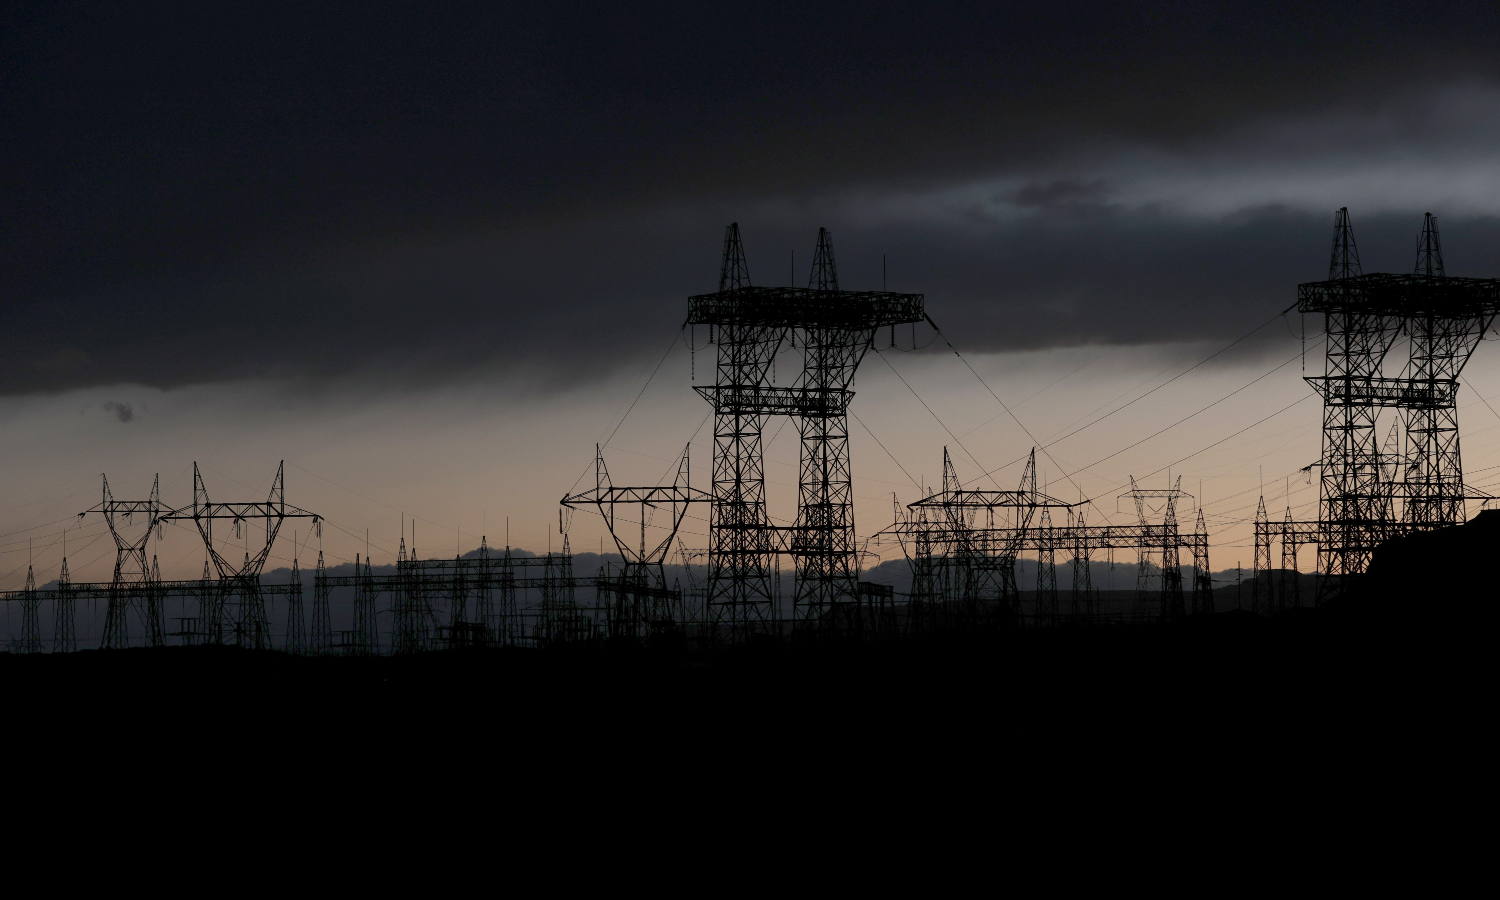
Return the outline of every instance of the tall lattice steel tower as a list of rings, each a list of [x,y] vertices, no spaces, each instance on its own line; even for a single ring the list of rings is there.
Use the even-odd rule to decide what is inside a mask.
[[[223,643],[227,636],[235,645],[255,649],[269,649],[271,644],[270,630],[259,578],[284,521],[289,518],[312,518],[317,533],[321,536],[321,517],[286,503],[284,485],[284,462],[279,465],[266,502],[224,503],[211,501],[196,461],[193,470],[194,497],[191,505],[159,514],[158,521],[192,521],[199,532],[218,578],[210,584],[205,577],[205,589],[209,594],[199,626],[206,643]],[[214,538],[215,521],[233,526],[235,540],[245,540],[243,562],[238,564],[222,553]],[[250,552],[248,524],[252,519],[265,521],[264,545],[252,556]],[[227,544],[227,535],[221,535],[221,542]]]
[[[1462,522],[1467,493],[1463,485],[1456,414],[1459,375],[1500,308],[1500,280],[1449,277],[1445,274],[1435,218],[1427,213],[1419,244],[1416,271],[1411,275],[1362,274],[1346,208],[1337,212],[1329,280],[1299,285],[1298,309],[1325,315],[1327,338],[1325,374],[1306,379],[1325,399],[1318,532],[1319,601],[1340,593],[1347,578],[1365,571],[1375,547],[1396,534]],[[1397,409],[1406,428],[1407,453],[1398,466],[1378,444],[1375,421],[1381,408]],[[1396,339],[1403,332],[1410,337],[1410,355],[1401,377],[1385,377],[1382,364]],[[1402,468],[1405,480],[1394,480]]]
[[[1419,244],[1415,276],[1409,288],[1411,308],[1406,319],[1410,343],[1409,361],[1403,375],[1413,386],[1403,410],[1407,442],[1405,466],[1403,522],[1414,530],[1425,530],[1462,522],[1465,518],[1465,500],[1456,409],[1456,394],[1459,376],[1497,312],[1493,296],[1486,303],[1483,284],[1465,284],[1473,279],[1451,279],[1445,276],[1436,219],[1428,212]]]
[[[879,328],[923,320],[923,295],[843,290],[839,285],[830,232],[821,228],[808,287],[752,287],[737,223],[726,228],[719,292],[689,298],[688,324],[707,326],[717,349],[715,384],[696,388],[714,407],[715,427],[707,605],[710,618],[735,638],[764,629],[773,617],[772,559],[774,553],[789,553],[796,561],[795,619],[804,622],[821,622],[839,603],[858,603],[847,415],[854,372]],[[801,437],[798,513],[792,526],[772,527],[766,513],[762,432],[768,418],[779,415],[796,417]],[[773,363],[782,346],[798,343],[799,336],[805,364],[792,387],[775,386]]]
[[[1389,485],[1382,482],[1376,424],[1379,408],[1395,401],[1399,389],[1381,376],[1383,361],[1399,331],[1400,319],[1393,311],[1371,305],[1357,286],[1364,282],[1347,207],[1337,211],[1328,281],[1299,287],[1299,309],[1325,313],[1327,339],[1324,375],[1306,379],[1324,398],[1323,443],[1320,488],[1319,570],[1325,574],[1325,583],[1333,585],[1346,576],[1362,572],[1374,547],[1387,538],[1393,517],[1392,495]]]
[[[116,558],[107,608],[105,628],[101,647],[108,649],[121,649],[129,645],[128,621],[130,607],[137,607],[145,628],[145,642],[151,646],[162,646],[164,639],[161,609],[153,603],[154,594],[149,588],[152,579],[147,547],[153,534],[160,538],[160,522],[169,510],[160,503],[158,477],[154,479],[148,500],[121,501],[114,499],[106,477],[102,476],[102,502],[79,516],[96,511],[102,514],[116,546]]]

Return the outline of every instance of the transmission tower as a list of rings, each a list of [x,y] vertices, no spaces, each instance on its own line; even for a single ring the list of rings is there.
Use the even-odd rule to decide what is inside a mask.
[[[677,630],[681,593],[668,586],[664,570],[664,562],[691,504],[712,501],[712,495],[690,486],[689,450],[685,447],[677,462],[677,473],[673,485],[653,487],[619,487],[612,485],[600,447],[596,445],[596,488],[564,497],[560,503],[568,509],[591,505],[598,510],[622,558],[624,566],[617,578],[603,572],[596,581],[605,611],[609,637],[640,640]],[[626,534],[626,521],[617,519],[617,507],[636,507],[638,535]],[[647,537],[657,509],[667,513],[666,520],[659,525],[659,536]]]
[[[1324,375],[1306,378],[1325,400],[1317,540],[1320,602],[1343,591],[1347,579],[1364,571],[1376,545],[1403,531],[1431,529],[1461,522],[1465,517],[1464,500],[1484,496],[1464,490],[1455,410],[1459,375],[1500,308],[1500,280],[1449,277],[1445,272],[1435,217],[1425,216],[1414,275],[1362,274],[1346,208],[1336,214],[1334,248],[1328,281],[1298,285],[1298,309],[1325,315],[1327,339]],[[1385,448],[1378,446],[1375,421],[1381,408],[1395,408],[1405,424],[1407,449],[1403,465],[1393,462],[1389,439]],[[1411,353],[1401,377],[1384,377],[1382,365],[1398,333],[1409,335]],[[1392,480],[1397,469],[1405,469],[1402,483]],[[1396,499],[1404,501],[1398,521]]]
[[[1435,216],[1429,212],[1424,215],[1423,229],[1419,240],[1415,274],[1430,278],[1441,278],[1445,276],[1439,234]]]
[[[1329,280],[1338,280],[1362,275],[1362,270],[1347,207],[1337,210],[1335,221],[1335,230],[1329,270]]]
[[[709,616],[734,640],[767,628],[773,616],[772,554],[789,552],[795,559],[798,574],[793,616],[802,626],[823,622],[837,604],[859,604],[850,484],[847,415],[854,373],[878,328],[923,320],[922,295],[847,291],[839,286],[830,233],[821,229],[807,289],[752,287],[737,224],[727,227],[718,293],[689,297],[688,325],[706,325],[718,348],[714,386],[696,388],[714,406],[715,432],[707,603]],[[791,527],[772,528],[766,515],[762,435],[767,418],[776,415],[796,416],[801,437],[798,514]],[[785,342],[795,345],[801,331],[805,364],[793,387],[776,387],[773,382],[773,361]]]
[[[1053,528],[1049,509],[1043,507],[1038,530],[1039,541],[1037,579],[1037,620],[1039,624],[1054,625],[1058,623],[1059,609],[1056,579],[1056,536]]]
[[[534,636],[539,645],[588,641],[594,636],[593,623],[578,607],[576,600],[576,584],[573,571],[573,562],[568,535],[564,532],[562,553],[555,556],[550,552],[546,555],[540,587],[541,601],[538,607]]]
[[[363,559],[357,554],[355,563],[356,581],[351,634],[346,642],[346,653],[357,656],[372,656],[378,654],[379,646],[376,612],[377,593],[368,554]]]
[[[472,584],[462,563],[461,553],[456,553],[454,560],[450,590],[449,624],[447,628],[446,642],[449,649],[483,644],[483,636],[475,632],[481,628],[478,623],[470,619],[470,592],[477,584]]]
[[[64,552],[55,596],[53,648],[53,652],[64,653],[75,652],[77,648],[74,601],[66,552],[66,543],[64,543]]]
[[[287,619],[285,645],[286,652],[293,655],[306,655],[308,649],[303,604],[303,589],[300,568],[297,558],[294,554],[291,576],[290,591],[287,596]]]
[[[1252,613],[1269,615],[1275,610],[1271,579],[1271,531],[1263,496],[1259,498],[1254,525],[1254,567],[1252,573],[1252,596],[1251,609]]]
[[[520,622],[516,596],[517,582],[511,550],[508,543],[501,561],[497,584],[499,594],[498,629],[501,643],[506,646],[513,646],[524,637]]]
[[[149,499],[140,501],[118,501],[113,498],[106,477],[102,476],[102,501],[79,517],[97,511],[103,515],[116,547],[116,558],[109,596],[102,647],[110,650],[129,646],[128,618],[130,607],[136,607],[144,621],[147,644],[160,647],[163,643],[163,624],[147,602],[147,585],[152,579],[146,548],[153,534],[160,536],[160,524],[167,509],[161,505],[159,497],[159,476],[154,480]]]
[[[1149,588],[1150,555],[1161,559],[1159,600],[1155,617],[1164,621],[1174,620],[1186,615],[1179,551],[1183,543],[1176,517],[1177,499],[1193,497],[1180,489],[1180,475],[1171,487],[1163,489],[1142,489],[1131,476],[1131,489],[1118,498],[1131,497],[1137,515],[1139,534],[1137,547],[1139,556],[1137,595],[1137,607],[1144,607]],[[1158,528],[1151,526],[1146,514],[1148,508],[1153,508],[1152,501],[1159,501],[1164,523]]]
[[[326,655],[332,652],[333,641],[329,605],[329,589],[323,553],[320,549],[315,576],[311,626],[309,637],[309,652],[314,655]]]
[[[197,528],[219,579],[209,591],[208,608],[200,624],[209,643],[224,643],[225,616],[231,616],[229,624],[234,645],[255,649],[270,649],[270,632],[260,582],[260,575],[282,525],[287,518],[312,518],[316,530],[321,528],[321,517],[285,503],[284,464],[279,465],[266,502],[216,503],[210,499],[196,461],[194,462],[194,502],[189,506],[161,514],[159,522],[191,520]],[[225,557],[215,545],[213,530],[216,521],[232,522],[235,539],[248,541],[247,523],[251,520],[263,520],[265,524],[264,546],[253,556],[245,549],[242,563],[236,564]]]
[[[33,654],[42,652],[42,643],[40,633],[40,620],[39,607],[41,600],[37,593],[33,566],[29,562],[22,601],[22,624],[21,653]]]
[[[474,627],[477,631],[473,642],[485,646],[492,646],[495,642],[495,625],[494,602],[495,575],[486,536],[482,534],[478,557],[480,565],[477,582],[473,585],[473,594],[474,608],[472,612]]]
[[[1208,534],[1200,498],[1196,524],[1192,537],[1193,569],[1193,578],[1192,611],[1193,615],[1206,615],[1215,613],[1215,605],[1208,553]]]
[[[1072,584],[1070,602],[1070,618],[1075,622],[1092,622],[1096,616],[1095,597],[1091,579],[1091,544],[1083,510],[1079,508],[1076,518],[1072,510],[1068,510],[1069,530],[1073,536]]]
[[[749,269],[737,223],[726,226],[719,292],[690,312],[689,323],[708,325],[710,342],[717,345],[714,388],[697,388],[714,406],[715,427],[707,608],[712,625],[726,629],[729,640],[737,641],[768,628],[772,615],[771,557],[772,540],[766,508],[762,435],[767,416],[776,411],[762,399],[772,391],[770,377],[771,364],[789,329],[751,311]]]
[[[1492,322],[1500,303],[1492,282],[1487,285],[1455,284],[1474,280],[1445,277],[1437,223],[1430,212],[1425,217],[1417,261],[1416,278],[1406,319],[1411,354],[1403,376],[1414,386],[1405,407],[1406,449],[1403,522],[1412,530],[1429,530],[1464,522],[1466,493],[1463,482],[1455,394],[1460,373]],[[1484,285],[1490,288],[1489,296],[1482,296]]]
[[[1336,212],[1334,243],[1329,278],[1315,295],[1299,287],[1299,309],[1326,313],[1325,375],[1306,379],[1324,396],[1323,453],[1320,482],[1320,519],[1324,523],[1319,542],[1319,568],[1330,586],[1364,570],[1372,549],[1387,537],[1393,517],[1391,492],[1381,481],[1375,421],[1385,393],[1400,393],[1381,374],[1383,360],[1398,332],[1401,318],[1394,311],[1370,304],[1357,288],[1364,280],[1347,207]],[[1269,582],[1261,604],[1264,613],[1274,609]],[[1257,542],[1257,565],[1262,550]],[[1264,576],[1269,578],[1269,555]]]
[[[839,604],[858,600],[847,411],[847,399],[840,407],[807,412],[800,419],[801,441],[798,518],[792,544],[797,567],[795,605],[799,618],[817,620]],[[804,371],[796,386],[820,396],[848,395],[857,366],[868,348],[874,331],[856,318],[825,325],[807,325],[804,330]],[[821,227],[808,289],[814,293],[811,303],[821,305],[823,295],[838,296],[839,285],[829,231]]]
[[[1298,531],[1289,506],[1282,527],[1282,543],[1280,587],[1277,593],[1277,609],[1282,610],[1301,607],[1298,555],[1299,539]]]
[[[1164,518],[1162,545],[1162,595],[1160,617],[1165,621],[1179,619],[1186,615],[1179,553],[1180,539],[1176,514],[1176,501],[1181,492],[1177,489],[1181,480],[1179,476],[1172,492],[1167,496]]]
[[[415,550],[415,522],[413,522],[413,551],[408,555],[404,534],[401,539],[398,552],[397,571],[399,582],[394,599],[391,653],[401,655],[420,653],[431,648],[432,627],[435,619],[426,591],[427,581],[420,577]]]

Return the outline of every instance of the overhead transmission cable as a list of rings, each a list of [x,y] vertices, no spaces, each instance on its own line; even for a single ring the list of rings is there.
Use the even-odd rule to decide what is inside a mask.
[[[1133,404],[1181,378],[1222,354],[1234,346],[1242,342],[1277,319],[1285,316],[1286,310],[1272,317],[1224,346],[1218,350],[1196,363],[1177,375],[1165,382],[1155,387],[1143,394],[1131,400],[1125,404],[1105,414],[1066,434],[1038,447],[1042,450],[1046,456],[1056,464],[1057,462],[1048,451],[1049,448],[1064,440],[1065,440],[1098,423]],[[1275,367],[1269,372],[1265,373],[1228,395],[1204,407],[1175,423],[1164,428],[1131,446],[1136,446],[1145,441],[1157,436],[1175,426],[1195,416],[1239,392],[1272,373],[1290,364],[1290,362],[1294,361],[1299,357],[1293,357],[1292,359]],[[1124,451],[1125,450],[1121,450],[1093,463],[1074,471],[1084,471]],[[1105,516],[1107,522],[1109,519],[1108,512],[1100,507],[1091,498],[1088,502],[1096,509],[1100,510]],[[979,377],[977,372],[974,372],[973,367],[968,364],[967,360],[964,360],[965,364],[985,386],[989,391],[989,386]],[[1019,461],[1026,457],[1021,457],[1006,464],[992,471],[999,471],[1000,468],[1004,468]],[[1027,434],[1031,438],[1030,432],[1026,430],[1024,424],[1019,421],[1012,412],[1012,418],[1016,419],[1017,422]],[[1072,481],[1071,475],[1068,475],[1069,482],[1074,484],[1075,489],[1079,489],[1076,483]],[[1234,435],[1230,435],[1226,440],[1233,437],[1247,429],[1243,429]],[[962,355],[954,348],[955,355],[959,356],[962,361]],[[989,392],[999,401],[999,397],[994,395],[993,389]],[[1304,400],[1313,395],[1308,395],[1301,398]],[[1000,400],[1002,407],[1006,407],[1003,401]],[[1066,475],[1066,469],[1060,466],[1065,473]],[[949,342],[950,349],[952,347],[951,342]],[[1300,357],[1301,351],[1298,352]],[[1217,446],[1217,442],[1216,444],[1211,446]],[[1033,441],[1036,441],[1033,436]],[[947,341],[945,336],[945,343]],[[1300,400],[1296,402],[1302,402]],[[1266,421],[1264,419],[1260,421]],[[1260,424],[1258,421],[1256,424]],[[1210,448],[1204,448],[1205,450]],[[1124,448],[1128,450],[1129,448]]]
[[[1085,496],[1085,492],[1077,484],[1070,473],[1053,458],[1044,445],[1039,447],[1040,443],[1019,418],[967,361],[930,317],[923,313],[928,322],[937,334],[941,336],[944,342],[955,355],[973,375],[1029,438],[1034,446],[1041,450],[1048,460],[1062,472],[1069,483],[1081,496]],[[1109,513],[1094,503],[1091,497],[1086,501],[1103,515],[1106,522],[1110,521]],[[991,482],[995,483],[992,477]]]

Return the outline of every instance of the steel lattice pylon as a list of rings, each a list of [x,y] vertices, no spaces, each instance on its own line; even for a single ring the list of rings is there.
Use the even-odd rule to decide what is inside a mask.
[[[1185,543],[1180,533],[1176,516],[1177,500],[1184,497],[1192,499],[1191,495],[1180,490],[1181,476],[1167,489],[1141,489],[1132,475],[1130,479],[1131,489],[1118,498],[1131,497],[1137,516],[1141,534],[1138,546],[1141,562],[1140,572],[1144,575],[1148,564],[1148,551],[1158,554],[1162,561],[1160,570],[1161,584],[1158,617],[1163,620],[1178,619],[1185,615],[1186,610],[1180,565],[1180,548],[1186,544],[1194,553],[1197,566],[1196,536]],[[1158,530],[1149,524],[1146,513],[1151,500],[1162,500],[1162,524]],[[1138,583],[1138,600],[1144,600],[1145,592],[1143,580]],[[1206,569],[1206,546],[1203,555]]]
[[[160,513],[157,521],[192,521],[197,527],[217,576],[217,581],[210,583],[205,565],[203,612],[197,624],[203,641],[212,644],[224,643],[226,623],[230,639],[238,646],[256,649],[270,649],[271,640],[260,575],[282,525],[287,518],[310,518],[320,530],[320,516],[285,503],[284,463],[279,465],[266,501],[260,502],[223,503],[211,501],[196,461],[194,467],[194,499],[190,506]],[[246,546],[241,564],[236,565],[215,546],[213,531],[215,520],[232,523],[236,538],[249,542],[247,524],[252,519],[265,520],[265,539],[262,547],[253,557]]]
[[[1445,274],[1435,217],[1427,213],[1419,243],[1416,271],[1412,275],[1362,274],[1347,208],[1337,211],[1329,280],[1299,285],[1298,310],[1325,314],[1327,339],[1324,375],[1306,378],[1324,399],[1323,435],[1317,539],[1320,602],[1341,592],[1348,577],[1364,572],[1376,546],[1397,534],[1460,523],[1465,519],[1465,500],[1482,496],[1464,490],[1455,404],[1460,373],[1500,309],[1500,280],[1450,277]],[[1395,409],[1405,427],[1407,451],[1403,459],[1390,458],[1396,448],[1379,446],[1376,425],[1381,408]],[[1401,333],[1409,336],[1410,356],[1400,377],[1384,377],[1382,363]],[[1282,528],[1296,538],[1308,530],[1290,522]]]
[[[146,548],[153,534],[160,535],[160,523],[168,512],[159,500],[159,477],[154,479],[149,499],[140,501],[119,501],[114,499],[106,478],[102,476],[102,499],[99,505],[79,515],[97,511],[102,514],[113,538],[117,553],[108,601],[105,627],[101,647],[107,649],[123,649],[129,645],[128,621],[130,607],[137,607],[144,624],[146,644],[160,647],[164,642],[162,611],[152,585],[152,572]],[[124,530],[132,525],[135,530],[128,536]]]
[[[677,476],[670,486],[626,487],[613,486],[600,448],[596,445],[596,484],[593,490],[571,494],[561,500],[563,507],[594,506],[598,510],[624,562],[618,574],[602,569],[596,583],[610,638],[638,640],[659,637],[676,632],[685,621],[681,591],[668,586],[663,565],[691,504],[712,501],[713,496],[690,486],[689,448],[685,447],[677,462]],[[622,521],[617,528],[616,507],[637,506],[638,543],[628,539]],[[666,537],[647,539],[647,531],[657,510],[667,510]]]
[[[1412,396],[1441,402],[1416,402],[1404,409],[1408,451],[1405,466],[1403,522],[1416,531],[1460,523],[1465,520],[1465,501],[1456,410],[1456,391],[1437,391],[1438,385],[1457,385],[1460,373],[1495,315],[1495,307],[1481,304],[1443,314],[1432,304],[1414,311],[1408,322],[1410,353],[1405,377],[1431,390]],[[1428,212],[1419,246],[1416,275],[1434,287],[1446,284],[1436,219]]]
[[[923,297],[918,294],[848,291],[840,289],[829,231],[821,229],[808,288],[761,288],[752,286],[737,223],[726,228],[719,292],[691,297],[688,325],[706,325],[717,348],[714,386],[696,388],[714,407],[715,428],[707,606],[708,619],[732,641],[767,629],[774,618],[773,559],[776,553],[790,553],[797,562],[793,619],[801,623],[833,622],[838,608],[859,609],[858,568],[854,537],[847,411],[854,373],[878,328],[923,320]],[[762,433],[769,416],[796,416],[801,437],[798,514],[790,527],[771,527],[766,508]],[[773,362],[785,344],[797,345],[800,332],[804,361],[801,375],[791,387],[775,386]]]
[[[710,341],[717,346],[715,391],[712,397],[715,421],[707,610],[713,625],[725,627],[732,642],[767,629],[773,616],[772,567],[772,541],[767,513],[764,478],[763,431],[768,413],[756,400],[769,387],[772,362],[787,333],[787,328],[736,315],[704,317],[710,328]],[[737,224],[727,226],[719,295],[736,296],[751,286],[748,266]]]
[[[1381,387],[1389,387],[1381,377],[1382,363],[1398,332],[1400,320],[1393,312],[1359,302],[1358,295],[1348,299],[1341,287],[1363,277],[1347,208],[1337,212],[1326,295],[1335,299],[1318,307],[1325,313],[1327,339],[1324,376],[1307,380],[1324,396],[1323,453],[1320,486],[1320,520],[1325,523],[1319,542],[1319,567],[1332,585],[1345,576],[1362,572],[1374,547],[1387,537],[1393,517],[1392,492],[1380,477],[1380,457],[1375,427]],[[1271,603],[1269,581],[1262,604]],[[1313,303],[1298,303],[1307,312]]]
[[[797,577],[794,610],[799,619],[819,620],[839,603],[852,603],[857,614],[858,584],[852,500],[852,480],[846,403],[810,411],[799,422],[801,436],[798,516],[792,542]],[[803,351],[806,362],[797,387],[818,395],[847,397],[857,367],[870,345],[873,328],[838,324],[807,326]],[[839,287],[830,234],[821,228],[809,284],[812,291],[837,294]]]

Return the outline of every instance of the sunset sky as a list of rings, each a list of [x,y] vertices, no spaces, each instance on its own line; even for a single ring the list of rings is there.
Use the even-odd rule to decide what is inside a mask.
[[[116,498],[143,497],[159,472],[165,503],[189,504],[195,459],[215,500],[261,500],[284,458],[288,501],[327,517],[320,545],[332,563],[366,552],[390,562],[405,519],[423,556],[472,550],[481,535],[540,553],[559,546],[557,500],[591,474],[597,441],[618,484],[669,482],[673,458],[691,441],[695,485],[708,487],[712,425],[693,385],[711,377],[707,334],[682,331],[689,295],[716,289],[724,225],[740,223],[754,284],[805,284],[819,226],[831,229],[843,287],[916,292],[972,371],[926,326],[881,335],[859,372],[851,424],[858,533],[869,536],[940,476],[943,446],[975,486],[1013,488],[1033,444],[1052,494],[1092,498],[1090,524],[1129,520],[1120,495],[1133,475],[1155,488],[1178,476],[1209,515],[1214,570],[1251,565],[1248,523],[1262,485],[1274,515],[1316,516],[1316,488],[1298,471],[1319,458],[1320,405],[1302,380],[1303,320],[1292,312],[1297,283],[1326,278],[1334,209],[1349,207],[1365,271],[1410,271],[1424,211],[1438,216],[1449,275],[1500,277],[1500,13],[1493,5],[1355,4],[862,4],[723,7],[381,3],[314,12],[304,4],[9,7],[0,15],[0,295],[6,350],[0,368],[0,588],[20,587],[30,557],[42,582],[56,576],[65,537],[75,580],[108,580],[114,552],[94,505],[106,472]],[[1483,343],[1459,394],[1469,483],[1500,488],[1500,351]],[[767,428],[770,512],[784,522],[795,510],[797,433]],[[166,577],[196,577],[204,559],[197,534],[169,528],[156,551]],[[320,542],[290,523],[269,565],[300,559],[310,566]],[[580,511],[569,525],[574,550],[598,550],[603,525]],[[1306,320],[1306,374],[1322,372],[1321,320]],[[684,526],[688,546],[706,546],[706,510]]]

